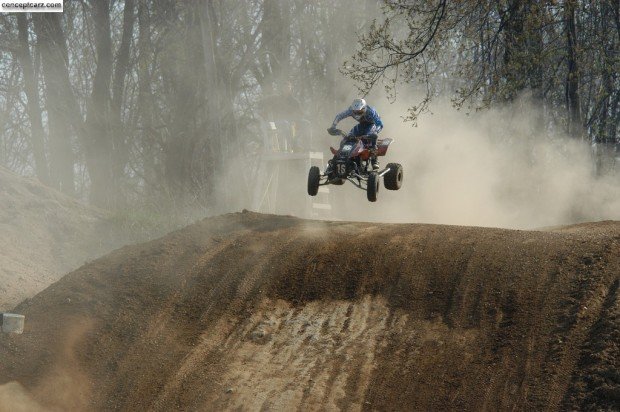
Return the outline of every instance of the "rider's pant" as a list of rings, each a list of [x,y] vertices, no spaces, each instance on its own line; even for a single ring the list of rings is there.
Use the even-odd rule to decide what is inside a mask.
[[[375,124],[369,123],[359,123],[352,128],[349,134],[352,136],[357,136],[368,135],[371,140],[371,144],[373,148],[376,148],[378,130]]]

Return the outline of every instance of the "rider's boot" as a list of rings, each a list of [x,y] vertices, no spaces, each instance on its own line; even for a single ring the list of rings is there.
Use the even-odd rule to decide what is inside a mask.
[[[373,147],[370,151],[371,156],[370,157],[372,169],[376,171],[377,170],[379,170],[379,164],[377,154],[377,148],[375,147]]]
[[[379,165],[378,159],[375,157],[371,159],[371,164],[374,171],[379,170],[380,166]]]

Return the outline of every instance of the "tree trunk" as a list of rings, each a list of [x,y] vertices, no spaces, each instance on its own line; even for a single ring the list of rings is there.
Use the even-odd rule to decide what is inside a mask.
[[[207,99],[206,121],[214,135],[212,145],[219,158],[223,154],[221,144],[218,140],[222,130],[222,126],[221,122],[222,116],[220,100],[222,88],[219,80],[220,76],[218,69],[216,42],[217,34],[216,28],[217,22],[213,3],[209,2],[204,2],[200,15],[201,33],[204,57],[204,64],[206,75],[206,90],[208,94]]]
[[[281,54],[278,46],[281,38],[283,29],[281,23],[282,17],[279,2],[278,0],[264,0],[263,5],[263,14],[261,24],[262,30],[260,50],[259,54],[261,63],[262,72],[264,76],[264,83],[262,86],[263,95],[273,94],[275,83],[282,81],[282,63],[280,60]]]
[[[598,142],[606,142],[611,141],[608,131],[609,103],[613,94],[613,84],[610,71],[609,62],[607,57],[608,37],[608,20],[600,16],[607,16],[611,14],[612,10],[607,8],[609,5],[602,1],[599,7],[600,15],[597,16],[600,23],[601,49],[601,56],[603,56],[601,79],[602,80],[600,96],[598,99],[601,107],[598,115],[594,112],[593,117],[598,116],[598,126],[594,135],[594,139]],[[598,102],[593,103],[596,106]]]
[[[505,89],[502,97],[507,101],[513,101],[524,88],[525,84],[523,79],[525,72],[523,65],[524,61],[523,51],[524,47],[525,4],[520,0],[511,0],[507,11],[501,17],[504,24],[504,53],[503,58],[504,76],[506,80]]]
[[[544,80],[544,43],[542,26],[545,19],[544,10],[542,5],[536,2],[529,3],[526,10],[527,52],[526,60],[528,64],[528,71],[529,84],[531,91],[531,102],[535,107],[532,124],[534,131],[533,135],[538,135],[540,131],[544,129],[544,124],[545,120],[543,88]]]
[[[24,80],[24,87],[27,100],[26,107],[31,126],[31,144],[34,156],[36,173],[39,180],[45,184],[50,184],[49,172],[45,153],[44,138],[44,132],[41,115],[41,108],[39,103],[38,88],[38,80],[35,75],[32,58],[30,53],[27,18],[25,13],[17,13],[19,47],[15,54],[22,68]]]
[[[611,4],[613,8],[613,14],[617,32],[618,34],[619,39],[620,37],[620,2],[611,0]]]
[[[75,195],[74,176],[74,154],[71,146],[70,135],[71,113],[67,93],[69,81],[68,76],[66,43],[60,23],[60,13],[33,13],[33,19],[35,30],[37,34],[37,46],[41,53],[44,77],[46,88],[46,105],[48,118],[50,141],[50,178],[52,185],[71,196]]]
[[[90,101],[88,107],[86,126],[87,132],[85,144],[87,165],[91,182],[90,193],[90,199],[91,203],[103,208],[110,208],[110,196],[113,185],[111,169],[112,165],[112,147],[110,135],[110,86],[112,70],[112,57],[110,23],[109,0],[94,0],[90,2],[93,9],[93,18],[95,25],[95,40],[97,65],[93,81],[93,87]]]
[[[577,138],[581,138],[583,134],[579,93],[579,73],[577,60],[576,45],[577,38],[576,36],[574,0],[566,0],[564,7],[564,13],[566,28],[566,40],[567,74],[565,90],[567,111],[568,113],[568,134],[573,137]]]
[[[205,84],[206,102],[205,122],[209,129],[208,141],[203,142],[209,147],[208,151],[213,168],[207,170],[212,176],[214,167],[221,172],[225,172],[230,162],[235,160],[235,152],[231,147],[237,147],[239,139],[234,111],[234,88],[239,85],[234,84],[233,73],[226,67],[231,63],[218,54],[217,41],[223,34],[217,11],[221,13],[224,6],[222,2],[206,1],[200,11],[200,23],[204,62],[203,67],[206,78]],[[224,204],[232,202],[232,192],[227,185],[218,201]],[[215,179],[211,176],[206,176],[209,190],[215,185]],[[233,180],[230,187],[241,186],[242,182]],[[239,178],[240,174],[235,174],[233,179]]]
[[[206,129],[198,127],[204,102],[203,87],[210,87],[209,81],[205,82],[203,61],[201,49],[200,5],[196,4],[183,9],[182,19],[184,24],[182,37],[175,37],[171,40],[173,45],[177,42],[183,42],[185,48],[175,48],[173,61],[169,70],[169,77],[173,85],[172,102],[172,118],[170,128],[170,138],[166,145],[165,156],[165,163],[166,183],[171,194],[185,206],[185,200],[194,196],[198,190],[196,186],[194,170],[195,164],[194,159],[199,143],[206,136],[217,135],[217,130],[212,122],[205,122]],[[208,89],[210,98],[218,102],[219,88],[214,87]],[[218,117],[217,107],[209,107],[207,111],[213,110],[211,116]],[[213,168],[213,162],[207,162]]]
[[[151,87],[151,74],[149,65],[153,58],[150,27],[151,24],[150,13],[148,6],[148,0],[138,0],[138,26],[139,30],[138,41],[138,89],[137,108],[140,128],[141,132],[143,153],[141,158],[144,176],[147,186],[147,192],[154,190],[153,183],[155,180],[155,139],[153,125],[153,101]]]
[[[113,135],[112,140],[113,147],[112,154],[112,180],[114,184],[112,196],[113,196],[112,203],[118,208],[124,200],[120,193],[121,181],[125,167],[128,161],[127,136],[123,123],[122,116],[122,103],[124,95],[124,85],[129,65],[130,47],[133,36],[135,17],[135,4],[134,0],[125,0],[123,19],[123,27],[121,43],[117,53],[112,88],[112,98],[110,114]]]

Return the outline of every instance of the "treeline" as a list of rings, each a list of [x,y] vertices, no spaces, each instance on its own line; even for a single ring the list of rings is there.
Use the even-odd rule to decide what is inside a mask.
[[[617,142],[620,123],[620,2],[616,0],[465,0],[459,1],[437,0],[385,0],[384,19],[379,19],[364,36],[347,70],[352,77],[359,81],[363,90],[368,90],[378,82],[385,82],[392,92],[403,83],[422,82],[427,89],[426,98],[411,110],[410,117],[415,118],[428,107],[428,103],[436,94],[449,93],[456,106],[477,109],[510,102],[525,95],[537,110],[536,130],[562,131],[574,137],[601,142]]]
[[[342,84],[339,68],[343,57],[354,48],[356,34],[376,11],[376,1],[354,1],[218,0],[183,2],[168,0],[87,0],[65,1],[63,13],[8,14],[0,16],[0,163],[20,173],[34,173],[43,182],[73,196],[89,199],[93,204],[110,210],[144,202],[172,207],[194,203],[213,207],[218,200],[225,202],[227,185],[244,194],[240,186],[251,188],[253,176],[243,166],[250,152],[247,143],[257,139],[261,99],[277,93],[282,84],[290,81],[307,117],[330,116],[350,98],[350,87]],[[215,197],[215,191],[223,171],[230,172]]]
[[[0,16],[0,164],[23,174],[34,174],[46,184],[110,210],[140,204],[160,205],[165,208],[199,204],[209,207],[228,202],[227,187],[234,187],[236,193],[250,194],[254,175],[249,167],[256,148],[251,144],[259,133],[261,99],[276,93],[283,82],[290,81],[308,119],[329,119],[347,104],[354,92],[341,73],[348,74],[365,92],[382,83],[390,92],[426,90],[426,98],[410,110],[414,119],[436,95],[449,94],[457,107],[484,108],[528,96],[539,110],[534,126],[538,130],[567,132],[578,138],[612,142],[618,138],[620,111],[620,3],[616,0],[462,0],[383,0],[235,0],[182,1],[164,0],[65,0],[63,13],[6,14]]]

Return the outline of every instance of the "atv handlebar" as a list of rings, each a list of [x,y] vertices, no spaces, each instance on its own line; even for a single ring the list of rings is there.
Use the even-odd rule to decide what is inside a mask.
[[[379,136],[370,134],[366,134],[359,136],[351,136],[350,134],[346,133],[341,130],[334,127],[330,127],[327,131],[330,135],[335,136],[341,136],[345,139],[353,139],[357,140],[372,139]]]
[[[352,136],[344,132],[340,129],[334,128],[331,128],[327,129],[329,134],[333,136],[340,136],[346,139],[348,138],[353,139],[359,140],[366,139],[370,138],[370,135],[368,135]]]

